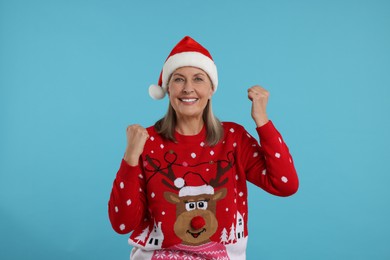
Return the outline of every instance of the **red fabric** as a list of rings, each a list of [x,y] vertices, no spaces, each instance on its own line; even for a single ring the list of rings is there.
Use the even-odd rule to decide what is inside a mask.
[[[173,49],[169,55],[167,59],[172,56],[178,53],[185,52],[198,52],[208,57],[212,60],[212,56],[211,55],[206,48],[205,48],[200,44],[190,37],[189,36],[185,36]]]
[[[294,194],[298,188],[298,179],[290,153],[280,134],[271,122],[257,129],[261,145],[241,126],[235,123],[223,122],[225,132],[224,139],[214,147],[207,146],[205,141],[206,133],[204,128],[197,136],[184,136],[176,133],[177,144],[163,139],[155,132],[153,127],[147,128],[150,137],[146,144],[138,166],[132,167],[122,160],[119,170],[114,181],[109,204],[109,216],[113,229],[121,234],[132,232],[129,242],[134,246],[149,250],[171,247],[183,243],[182,239],[175,233],[174,226],[179,213],[169,194],[178,194],[179,190],[175,186],[173,181],[177,178],[182,178],[186,173],[193,172],[202,176],[206,183],[214,188],[214,195],[221,194],[225,188],[227,194],[219,197],[214,210],[218,225],[216,232],[208,240],[228,247],[240,244],[240,239],[247,236],[248,211],[247,206],[247,180],[270,193],[279,196],[288,196]]]
[[[212,60],[214,60],[209,52],[209,51],[200,44],[190,37],[189,36],[185,36],[172,50],[166,60],[167,60],[172,56],[179,53],[186,52],[198,52],[206,56]],[[158,83],[159,86],[162,86],[162,73],[161,71]]]

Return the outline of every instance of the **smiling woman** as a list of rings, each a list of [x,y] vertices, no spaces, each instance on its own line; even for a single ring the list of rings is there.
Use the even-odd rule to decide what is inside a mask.
[[[186,135],[198,134],[203,126],[202,116],[206,106],[210,101],[213,91],[212,83],[205,72],[200,69],[192,67],[183,67],[176,70],[173,74],[168,84],[168,92],[170,104],[175,111],[177,119],[176,130],[180,133]],[[188,128],[186,126],[189,121],[193,126]]]
[[[218,86],[217,69],[209,52],[202,46],[191,38],[187,36],[176,45],[168,57],[161,72],[158,85],[152,85],[149,90],[150,96],[158,100],[168,94],[169,102],[167,114],[152,126],[145,129],[139,125],[132,125],[127,128],[127,148],[114,182],[109,203],[109,216],[113,229],[121,234],[132,232],[129,242],[133,247],[130,259],[245,259],[248,234],[247,180],[268,192],[278,196],[290,196],[298,190],[298,179],[290,153],[280,134],[268,119],[266,112],[268,92],[260,86],[254,86],[248,89],[248,98],[252,103],[252,117],[256,124],[261,144],[240,125],[229,122],[220,122],[213,114],[211,105],[212,97]]]
[[[185,37],[182,41],[177,44],[168,57],[165,63],[159,79],[159,85],[150,85],[149,92],[152,98],[158,99],[164,97],[167,92],[171,101],[166,116],[160,120],[156,122],[155,127],[156,131],[168,140],[175,141],[175,132],[177,131],[185,135],[190,135],[200,132],[199,126],[205,125],[207,135],[206,139],[207,143],[212,146],[217,144],[223,136],[223,130],[220,122],[214,115],[212,109],[212,101],[211,97],[217,89],[218,83],[217,69],[208,50],[193,40],[189,37]],[[202,118],[192,117],[192,120],[186,120],[186,122],[193,122],[191,127],[184,129],[185,125],[178,125],[182,121],[177,119],[178,115],[173,107],[175,102],[172,102],[172,96],[176,91],[183,91],[177,95],[188,100],[191,95],[196,95],[195,89],[201,94],[211,91],[207,99],[207,103],[203,108],[202,114]],[[202,102],[206,100],[203,96]],[[191,119],[191,117],[187,117],[187,119]]]

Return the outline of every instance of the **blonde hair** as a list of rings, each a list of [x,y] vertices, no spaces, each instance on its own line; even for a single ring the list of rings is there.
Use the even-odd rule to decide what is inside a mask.
[[[213,115],[212,109],[211,100],[209,100],[203,112],[202,116],[206,129],[206,142],[208,146],[215,146],[223,137],[224,133],[223,128],[220,121]],[[174,137],[177,120],[176,113],[173,108],[171,104],[169,104],[168,110],[165,116],[161,119],[156,122],[154,126],[157,132],[161,135],[166,139],[176,142],[176,140]]]

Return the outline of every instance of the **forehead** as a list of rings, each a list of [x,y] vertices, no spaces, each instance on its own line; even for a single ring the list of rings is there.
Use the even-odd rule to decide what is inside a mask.
[[[187,75],[191,75],[200,74],[207,75],[207,73],[203,70],[199,68],[195,67],[185,66],[187,67],[181,67],[175,70],[172,74],[173,75],[178,74]]]

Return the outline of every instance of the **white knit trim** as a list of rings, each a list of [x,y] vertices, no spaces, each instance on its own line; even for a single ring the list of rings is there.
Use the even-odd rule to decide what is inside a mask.
[[[203,70],[207,73],[211,80],[214,88],[214,93],[217,89],[218,83],[218,75],[216,66],[213,60],[206,56],[198,52],[183,52],[174,55],[168,58],[163,67],[162,76],[162,87],[165,93],[167,90],[167,82],[171,74],[177,69],[181,67],[190,66],[199,68]]]
[[[164,97],[166,93],[160,86],[152,84],[151,86],[150,84],[149,90],[149,94],[152,98],[157,100],[160,99],[164,98]]]
[[[179,193],[179,197],[188,196],[197,196],[203,194],[213,195],[214,194],[214,190],[212,186],[208,185],[203,185],[201,186],[186,186],[180,189]]]

